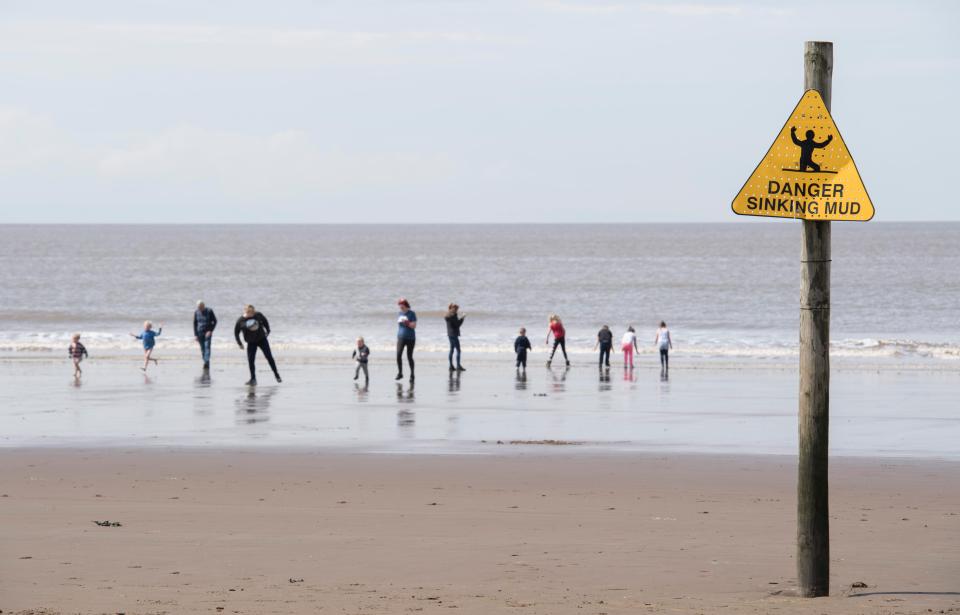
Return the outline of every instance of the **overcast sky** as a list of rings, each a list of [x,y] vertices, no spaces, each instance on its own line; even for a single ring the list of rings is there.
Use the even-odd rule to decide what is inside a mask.
[[[960,9],[952,2],[633,2],[629,0],[439,0],[60,2],[0,0],[0,197],[6,222],[561,222],[732,221],[730,202],[772,141],[802,93],[802,52],[804,40],[833,40],[835,47],[833,114],[877,208],[876,220],[960,220],[960,209],[950,188],[958,166],[960,79]]]

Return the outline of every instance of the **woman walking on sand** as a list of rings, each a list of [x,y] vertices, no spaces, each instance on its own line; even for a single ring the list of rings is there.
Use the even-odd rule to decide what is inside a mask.
[[[622,336],[621,345],[624,356],[624,368],[628,367],[632,369],[634,366],[633,357],[635,353],[639,355],[639,350],[637,344],[637,339],[634,327],[632,325],[627,328],[626,333]]]
[[[672,349],[672,338],[665,322],[661,320],[656,336],[655,343],[659,350],[661,365],[661,373],[664,374],[669,371],[669,350]]]
[[[553,357],[556,351],[558,346],[561,348],[567,367],[571,366],[565,348],[565,329],[559,316],[555,314],[551,314],[549,318],[549,327],[545,344],[549,345],[550,341],[550,337],[552,334],[554,339],[552,349],[547,364],[548,369],[551,366]]]
[[[450,303],[445,318],[447,333],[450,347],[448,358],[450,372],[460,372],[465,371],[461,364],[460,329],[466,316],[459,316],[459,306],[454,303]],[[456,354],[456,366],[454,366],[454,354]]]
[[[398,372],[395,380],[403,380],[403,355],[406,351],[411,383],[415,380],[413,354],[416,341],[416,335],[417,317],[415,312],[410,308],[410,304],[404,297],[398,300],[399,311],[396,357]]]

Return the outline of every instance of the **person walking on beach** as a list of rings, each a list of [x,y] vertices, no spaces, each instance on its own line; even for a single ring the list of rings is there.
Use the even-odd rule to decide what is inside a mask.
[[[632,369],[634,366],[633,357],[635,353],[638,354],[639,350],[637,344],[637,337],[633,326],[628,326],[627,330],[622,339],[621,344],[624,355],[624,368],[628,367]]]
[[[80,341],[81,335],[77,333],[72,335],[72,342],[69,347],[68,351],[73,363],[74,369],[74,375],[75,379],[80,379],[82,372],[80,364],[84,357],[88,357],[88,353],[85,347]]]
[[[465,316],[460,316],[458,311],[460,306],[454,303],[450,303],[448,307],[448,311],[445,317],[448,338],[450,347],[448,359],[450,372],[456,371],[459,372],[465,371],[461,364],[460,329],[465,319]],[[456,366],[455,368],[453,360],[454,354],[456,354]]]
[[[195,334],[195,338],[200,347],[204,370],[209,369],[211,351],[212,337],[213,332],[217,324],[217,320],[214,311],[210,308],[206,307],[204,301],[201,300],[197,302],[193,318],[193,330]]]
[[[398,308],[399,306],[396,358],[398,370],[395,380],[403,380],[403,364],[402,360],[404,351],[406,351],[411,383],[415,380],[413,354],[416,341],[416,334],[417,318],[409,303],[404,297],[398,300]]]
[[[271,331],[269,323],[263,314],[257,311],[254,306],[249,304],[244,307],[243,312],[235,324],[235,338],[239,347],[243,350],[244,346],[240,339],[241,331],[247,344],[246,351],[250,375],[250,380],[245,384],[253,386],[257,384],[255,365],[256,354],[258,349],[262,350],[264,356],[273,372],[278,383],[283,382],[279,373],[268,342],[268,337]]]
[[[149,362],[153,361],[156,366],[159,362],[151,356],[155,346],[155,338],[161,335],[162,331],[162,322],[156,331],[153,330],[153,325],[150,321],[146,321],[143,326],[144,330],[139,334],[130,333],[131,336],[137,339],[142,340],[142,344],[144,352],[144,366],[140,369],[146,373]]]
[[[352,356],[356,361],[356,365],[355,374],[353,380],[358,380],[359,374],[362,369],[365,377],[365,383],[369,385],[368,359],[370,352],[369,348],[366,345],[363,337],[358,337],[356,341],[356,347],[353,352]]]
[[[613,335],[608,325],[603,325],[597,335],[597,341],[594,348],[595,351],[599,346],[600,353],[599,358],[599,367],[610,367],[610,354],[612,347],[612,343]]]
[[[549,318],[549,328],[545,344],[549,345],[551,333],[553,336],[554,340],[551,352],[547,364],[548,369],[551,366],[553,357],[559,345],[561,349],[568,368],[570,364],[565,347],[565,329],[558,315],[552,314]]]
[[[665,322],[661,320],[656,336],[655,343],[659,350],[661,366],[661,373],[666,374],[669,369],[669,350],[672,349],[672,338]]]
[[[527,352],[532,350],[532,346],[530,341],[526,335],[526,329],[522,327],[519,330],[519,334],[514,343],[514,350],[516,354],[516,367],[518,372],[522,366],[524,373],[526,369],[527,357]]]

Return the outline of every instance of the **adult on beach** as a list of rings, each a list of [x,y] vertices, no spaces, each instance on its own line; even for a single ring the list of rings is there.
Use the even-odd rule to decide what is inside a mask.
[[[413,355],[416,339],[417,318],[409,303],[405,298],[400,298],[397,303],[399,309],[396,359],[398,370],[395,380],[403,379],[403,353],[406,352],[411,382],[415,380]]]
[[[669,329],[664,321],[661,321],[656,335],[655,343],[659,350],[661,365],[661,372],[666,373],[669,368],[669,350],[672,349],[672,340]]]
[[[250,380],[245,384],[250,385],[257,385],[255,365],[256,354],[258,349],[262,350],[264,356],[273,372],[278,383],[282,382],[268,342],[268,337],[271,331],[269,323],[263,314],[257,311],[252,304],[244,307],[242,315],[238,319],[235,326],[235,338],[240,348],[244,348],[240,338],[241,331],[247,344],[246,349],[250,375]]]
[[[203,364],[204,369],[209,369],[211,352],[212,336],[214,330],[217,324],[217,320],[214,311],[210,308],[206,306],[204,300],[198,300],[193,317],[193,330],[195,334],[195,339],[198,343],[200,347]]]
[[[548,369],[551,366],[553,358],[558,346],[561,348],[567,368],[571,365],[567,355],[565,347],[565,329],[560,318],[557,314],[551,314],[549,318],[549,327],[545,344],[549,345],[551,334],[554,339],[552,349],[547,364]]]
[[[458,371],[459,372],[465,371],[461,364],[460,329],[466,317],[459,314],[459,306],[455,303],[450,303],[448,307],[448,311],[445,317],[448,339],[450,344],[448,359],[450,372]],[[454,354],[456,354],[456,366],[454,366]]]

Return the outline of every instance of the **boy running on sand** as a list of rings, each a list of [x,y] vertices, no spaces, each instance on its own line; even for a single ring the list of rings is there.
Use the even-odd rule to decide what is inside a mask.
[[[74,366],[74,376],[77,380],[81,377],[82,371],[80,367],[80,364],[84,357],[88,357],[88,352],[82,343],[80,343],[80,334],[74,334],[72,337],[72,341],[68,351]]]
[[[358,380],[359,374],[362,369],[365,377],[365,382],[369,384],[368,363],[368,359],[370,352],[369,348],[366,345],[363,337],[358,337],[356,341],[356,347],[353,352],[352,356],[356,361],[356,366],[354,380]]]
[[[156,331],[154,331],[152,322],[146,321],[143,326],[144,330],[139,334],[130,333],[131,336],[142,341],[144,352],[144,366],[140,369],[146,373],[150,360],[156,365],[158,365],[158,361],[151,356],[155,346],[155,338],[162,334],[162,322]]]

